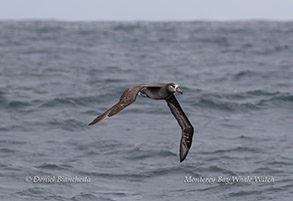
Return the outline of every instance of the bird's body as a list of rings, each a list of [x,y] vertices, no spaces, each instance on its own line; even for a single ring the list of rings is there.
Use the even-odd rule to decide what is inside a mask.
[[[192,143],[193,131],[193,127],[186,116],[177,100],[174,95],[176,91],[182,94],[182,92],[178,85],[174,83],[157,83],[159,84],[142,85],[132,86],[127,88],[123,93],[118,103],[99,116],[88,125],[92,125],[110,117],[116,114],[126,107],[131,104],[136,100],[136,96],[138,95],[152,99],[159,100],[166,100],[167,103],[172,113],[178,122],[182,130],[182,137],[180,143],[180,162],[182,162],[186,157],[190,148]]]
[[[168,85],[164,83],[160,83],[158,84],[146,85],[142,85],[142,87],[139,92],[138,94],[141,96],[150,98],[151,99],[161,100],[162,99],[166,99],[173,94],[173,93],[168,90],[167,87]]]

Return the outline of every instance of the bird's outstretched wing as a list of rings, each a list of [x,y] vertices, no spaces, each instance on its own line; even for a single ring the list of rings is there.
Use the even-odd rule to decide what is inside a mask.
[[[182,109],[179,103],[175,97],[174,95],[173,95],[166,99],[166,101],[172,113],[178,122],[182,130],[182,135],[180,143],[180,162],[182,162],[186,157],[190,148],[192,143],[193,132],[193,127],[185,114]]]
[[[140,85],[136,86],[133,86],[126,89],[122,95],[119,102],[115,105],[102,114],[92,121],[89,125],[93,125],[116,114],[122,110],[126,107],[134,102],[138,93],[142,86]]]

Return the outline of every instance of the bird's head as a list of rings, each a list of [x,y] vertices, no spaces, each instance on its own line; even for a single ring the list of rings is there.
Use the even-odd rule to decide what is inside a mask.
[[[174,83],[170,83],[169,85],[168,83],[168,90],[173,93],[178,92],[181,94],[183,94],[183,91],[180,89],[178,84]]]

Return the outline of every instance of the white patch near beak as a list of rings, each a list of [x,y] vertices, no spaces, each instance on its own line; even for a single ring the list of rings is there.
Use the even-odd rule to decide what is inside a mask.
[[[175,86],[175,91],[179,86],[177,83]]]

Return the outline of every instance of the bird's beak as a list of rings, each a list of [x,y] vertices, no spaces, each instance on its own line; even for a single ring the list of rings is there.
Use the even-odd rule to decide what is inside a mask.
[[[183,91],[178,87],[177,86],[176,91],[179,92],[181,94],[183,94]]]

